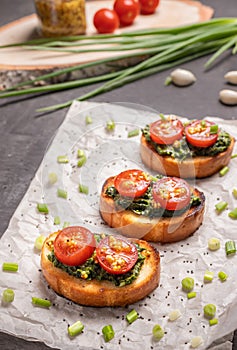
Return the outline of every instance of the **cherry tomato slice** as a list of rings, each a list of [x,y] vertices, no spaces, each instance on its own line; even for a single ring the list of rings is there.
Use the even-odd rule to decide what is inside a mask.
[[[136,246],[132,243],[127,240],[118,237],[112,236],[108,236],[101,241],[96,249],[96,256],[101,267],[108,272],[112,274],[123,274],[131,270],[135,264],[138,258],[138,252]]]
[[[196,147],[200,147],[205,148],[211,146],[216,142],[218,137],[218,133],[211,134],[210,130],[210,126],[215,125],[215,123],[205,120],[197,120],[192,123],[185,128],[185,132],[187,141],[192,145]]]
[[[152,140],[153,141],[159,144],[172,144],[177,140],[181,139],[183,135],[183,129],[184,129],[183,125],[181,121],[175,118],[170,117],[164,120],[159,120],[155,122],[150,125],[150,136]]]
[[[115,187],[119,193],[122,196],[134,198],[142,196],[147,190],[150,184],[150,180],[148,178],[147,174],[145,174],[142,170],[132,169],[122,172],[115,177],[114,183]]]
[[[155,183],[153,187],[153,192],[152,190],[154,200],[159,203],[162,208],[169,210],[180,210],[187,206],[190,202],[191,197],[190,188],[188,184],[185,180],[179,178],[173,177],[165,177]]]
[[[125,26],[127,25],[131,25],[134,21],[137,16],[138,16],[140,9],[140,7],[138,1],[134,0],[115,0],[114,5],[114,9],[116,13],[117,13],[120,21],[120,24]]]
[[[57,259],[61,262],[66,265],[73,266],[82,265],[87,259],[91,257],[95,249],[96,243],[94,236],[89,230],[83,227],[77,226],[72,227],[68,227],[61,230],[54,241],[54,252]]]
[[[154,13],[160,2],[160,0],[139,0],[140,6],[140,13],[144,15],[149,15]]]
[[[119,29],[119,18],[116,12],[112,10],[104,8],[102,8],[96,12],[93,19],[93,23],[98,32],[102,34],[103,33],[113,33],[118,27]]]

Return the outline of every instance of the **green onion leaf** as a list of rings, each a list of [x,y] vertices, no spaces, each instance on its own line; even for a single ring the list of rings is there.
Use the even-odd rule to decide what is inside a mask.
[[[3,292],[2,297],[2,301],[5,303],[10,303],[14,301],[15,294],[13,290],[11,289],[5,289]]]
[[[104,339],[107,343],[108,342],[114,338],[115,333],[113,329],[112,325],[107,325],[102,328],[102,333],[104,337]]]
[[[164,84],[166,86],[170,85],[172,83],[172,79],[171,76],[167,76],[169,77],[166,77]]]
[[[49,300],[36,297],[32,297],[32,301],[33,305],[45,308],[49,308],[51,306],[51,302]]]
[[[57,162],[60,164],[64,164],[69,163],[69,160],[67,156],[65,155],[59,155],[57,158]]]
[[[234,208],[233,210],[228,213],[228,216],[233,219],[237,219],[237,208]]]
[[[62,189],[58,188],[57,191],[57,196],[64,199],[67,199],[68,194],[66,193],[68,192]]]
[[[227,241],[225,244],[225,248],[226,254],[227,256],[232,255],[236,253],[236,246],[234,241]]]
[[[18,264],[16,263],[8,262],[4,262],[2,265],[2,270],[8,272],[17,272],[18,270]]]
[[[158,341],[164,337],[164,331],[162,327],[158,324],[154,325],[154,326],[152,330],[153,337]]]
[[[133,323],[138,317],[138,314],[136,310],[134,309],[130,311],[126,316],[126,318],[129,324]]]
[[[40,213],[47,214],[49,213],[49,210],[47,204],[43,203],[38,203],[37,206],[37,208]]]
[[[79,334],[83,331],[84,327],[84,326],[81,321],[78,321],[76,322],[72,325],[68,327],[68,334],[72,337],[73,337]]]
[[[134,137],[139,135],[140,131],[139,129],[135,129],[128,132],[128,138]]]

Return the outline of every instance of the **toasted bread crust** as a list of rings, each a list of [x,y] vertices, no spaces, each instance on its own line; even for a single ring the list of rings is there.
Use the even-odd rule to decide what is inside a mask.
[[[181,215],[171,218],[162,217],[162,218],[152,218],[136,214],[128,210],[118,210],[115,206],[114,200],[106,195],[106,189],[110,186],[114,185],[114,177],[111,177],[106,180],[102,188],[100,199],[100,212],[103,219],[109,226],[117,229],[122,234],[128,237],[142,239],[147,241],[163,243],[168,243],[183,240],[195,232],[201,224],[203,220],[205,201],[205,195],[197,189],[194,189],[194,194],[199,196],[201,200],[201,204],[191,208]]]
[[[61,269],[54,266],[47,257],[51,251],[50,244],[56,237],[58,233],[53,233],[48,237],[44,243],[41,254],[41,265],[43,274],[46,280],[52,289],[59,294],[81,305],[101,307],[110,306],[125,306],[136,302],[142,299],[154,290],[158,286],[160,277],[160,257],[158,251],[147,242],[139,240],[133,241],[149,251],[143,264],[138,278],[129,285],[122,287],[115,286],[112,282],[106,281],[101,281],[93,280],[89,281],[74,277]]]
[[[216,155],[212,157],[206,156],[200,156],[180,161],[169,156],[160,156],[149,142],[146,141],[146,140],[143,134],[141,137],[140,149],[140,153],[143,163],[151,169],[167,176],[174,176],[184,178],[204,178],[212,175],[218,172],[218,171],[229,163],[234,146],[235,140],[234,138],[231,138],[231,143],[227,150]]]

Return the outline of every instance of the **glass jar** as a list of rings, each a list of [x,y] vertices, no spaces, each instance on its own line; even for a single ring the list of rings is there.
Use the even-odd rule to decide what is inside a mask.
[[[34,0],[35,4],[36,12],[38,16],[40,23],[40,31],[43,36],[63,36],[72,35],[85,34],[86,30],[85,0]]]

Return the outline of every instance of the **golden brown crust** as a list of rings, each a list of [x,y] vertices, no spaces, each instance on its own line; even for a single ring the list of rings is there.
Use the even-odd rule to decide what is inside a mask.
[[[210,176],[218,172],[218,171],[229,163],[235,142],[235,138],[231,138],[231,143],[227,150],[218,154],[218,155],[211,157],[201,156],[195,157],[191,159],[187,159],[183,161],[178,160],[168,156],[161,156],[157,153],[152,145],[146,141],[144,135],[142,135],[141,140],[140,149],[140,153],[143,163],[151,169],[167,176],[175,176],[183,178],[202,178]]]
[[[204,194],[197,189],[194,189],[194,194],[199,196],[201,200],[201,204],[195,207],[192,207],[184,213],[182,215],[171,218],[150,218],[142,215],[138,215],[128,210],[118,210],[115,206],[114,200],[106,195],[106,190],[108,186],[113,186],[115,177],[111,177],[106,180],[103,186],[100,198],[100,212],[103,219],[109,226],[117,229],[122,234],[128,237],[136,238],[154,242],[167,243],[183,240],[195,232],[201,224],[203,220],[205,201]]]
[[[81,305],[101,307],[110,306],[123,306],[132,304],[142,299],[154,290],[158,286],[160,277],[160,258],[159,254],[155,248],[145,241],[137,240],[136,241],[140,246],[145,248],[149,253],[147,255],[139,275],[137,279],[130,284],[123,287],[116,287],[112,282],[106,281],[101,281],[93,280],[89,281],[73,277],[61,269],[54,266],[47,257],[51,250],[50,248],[50,244],[56,237],[58,233],[53,233],[48,237],[44,243],[41,254],[41,265],[43,274],[48,283],[55,292]]]

